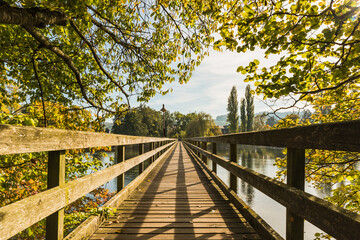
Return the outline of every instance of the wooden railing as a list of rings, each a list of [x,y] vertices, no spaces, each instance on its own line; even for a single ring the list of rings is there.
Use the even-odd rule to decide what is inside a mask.
[[[338,239],[360,239],[360,216],[343,208],[334,205],[322,199],[304,192],[305,176],[305,149],[318,149],[360,152],[360,120],[346,122],[322,124],[266,131],[224,135],[213,137],[188,138],[185,143],[195,153],[196,157],[205,161],[212,160],[213,165],[211,173],[216,177],[216,163],[230,172],[230,188],[227,194],[231,199],[236,199],[237,183],[237,178],[240,178],[287,208],[286,225],[286,239],[304,239],[304,218],[308,221],[330,235]],[[287,184],[280,182],[237,164],[237,144],[282,147],[287,148]],[[248,221],[254,223],[253,227],[270,239],[279,239],[279,234],[266,234],[268,227],[258,216],[245,211],[243,216],[248,217]],[[216,155],[217,143],[223,143],[230,144],[230,161]],[[208,142],[212,143],[212,153],[206,150]],[[237,203],[241,211],[241,204]]]
[[[117,177],[117,187],[119,192],[104,205],[104,207],[116,207],[136,188],[153,168],[170,154],[175,145],[175,140],[166,138],[141,137],[99,133],[62,130],[4,125],[0,125],[0,155],[4,155],[37,152],[48,152],[48,190],[31,196],[0,208],[0,239],[7,239],[45,218],[46,218],[46,239],[63,239],[63,228],[64,208],[68,205],[81,197]],[[84,149],[94,147],[104,147],[111,146],[115,147],[115,164],[109,167],[73,181],[65,183],[65,150],[74,149]],[[70,234],[66,239],[80,239],[90,235],[102,220],[100,216],[92,216]],[[139,176],[124,188],[124,173],[138,164],[139,168]],[[125,145],[135,145],[139,145],[139,155],[125,161]],[[144,164],[147,159],[152,163],[144,170]],[[144,153],[144,144],[149,144],[149,151]]]

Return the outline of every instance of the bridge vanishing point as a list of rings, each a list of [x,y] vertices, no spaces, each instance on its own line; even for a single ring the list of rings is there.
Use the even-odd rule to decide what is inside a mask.
[[[0,208],[0,240],[12,238],[18,233],[46,218],[46,239],[212,239],[284,239],[248,206],[236,193],[238,177],[287,208],[286,239],[304,239],[304,218],[336,239],[360,239],[360,216],[309,194],[304,192],[305,174],[305,149],[318,149],[360,152],[360,120],[346,122],[322,124],[266,131],[223,135],[212,137],[191,138],[181,142],[168,138],[141,137],[99,133],[4,125],[0,125],[0,154],[5,155],[36,152],[48,152],[48,190],[28,197]],[[282,147],[287,148],[287,185],[237,164],[237,144]],[[109,217],[102,213],[91,216],[64,238],[64,207],[115,178],[117,182],[117,193],[102,208],[117,208],[116,214]],[[65,183],[65,150],[113,146],[115,153],[114,165],[81,178]],[[230,155],[228,160],[216,155],[217,143],[230,144]],[[124,174],[136,165],[139,169],[139,176],[124,187]],[[230,172],[230,185],[226,185],[217,175],[218,164]],[[125,145],[138,145],[139,155],[125,160]],[[145,160],[149,163],[147,168],[143,168]],[[207,149],[208,144],[212,145],[210,153]],[[208,160],[213,163],[208,167]],[[145,153],[145,144],[148,149]]]

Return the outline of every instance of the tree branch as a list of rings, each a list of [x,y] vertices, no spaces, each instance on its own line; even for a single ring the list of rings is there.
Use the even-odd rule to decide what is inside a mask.
[[[36,65],[35,60],[35,58],[33,58],[32,61],[34,73],[36,79],[39,85],[39,89],[40,89],[42,105],[43,109],[44,119],[44,126],[46,129],[47,125],[46,108],[45,109],[44,95],[41,82],[39,78]]]
[[[71,58],[60,49],[52,44],[48,39],[41,34],[41,33],[31,26],[21,26],[28,32],[44,47],[52,52],[62,59],[65,63],[75,75],[76,81],[80,88],[81,93],[83,97],[86,101],[87,102],[94,107],[112,113],[116,113],[110,109],[106,109],[94,103],[88,96],[82,81],[81,76],[81,75],[78,69],[75,65]]]
[[[340,87],[357,79],[360,78],[360,75],[357,75],[353,76],[342,82],[334,86],[326,88],[322,88],[317,90],[304,92],[300,92],[298,93],[305,94],[313,94],[325,91],[334,90]]]
[[[128,99],[129,96],[120,84],[116,82],[110,74],[105,70],[100,61],[99,57],[98,57],[94,48],[92,45],[85,37],[81,32],[74,22],[71,20],[70,19],[70,24],[80,37],[87,45],[92,53],[93,56],[97,64],[101,70],[107,77],[110,81],[116,85],[126,97]]]
[[[62,12],[58,11],[52,11],[47,9],[41,8],[31,8],[27,9],[15,7],[11,7],[9,4],[2,0],[0,0],[0,24],[9,24],[22,25],[33,26],[43,28],[47,25],[58,25],[65,26],[67,23],[67,19],[66,15]]]

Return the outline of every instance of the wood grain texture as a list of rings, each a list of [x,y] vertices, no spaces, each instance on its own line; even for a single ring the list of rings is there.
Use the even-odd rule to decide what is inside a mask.
[[[7,239],[53,213],[63,208],[89,192],[102,185],[146,160],[153,155],[174,144],[174,141],[157,149],[148,152],[140,156],[135,157],[107,168],[65,184],[48,190],[13,203],[0,208],[0,236]]]
[[[190,138],[186,140],[223,143],[253,145],[263,146],[288,147],[302,149],[314,149],[337,150],[360,152],[360,120],[356,120],[345,122],[320,124],[282,129],[255,132],[251,132],[236,134],[229,134],[211,137]]]
[[[195,159],[202,168],[207,175],[213,179],[215,184],[225,193],[229,200],[240,213],[244,216],[246,220],[255,230],[259,234],[262,239],[277,240],[283,240],[283,238],[268,224],[258,215],[237,195],[236,191],[234,191],[230,188],[217,176],[215,172],[211,170],[208,166],[197,159],[193,151],[185,144],[186,148],[191,156]]]
[[[0,124],[0,155],[14,154],[36,152],[75,149],[79,149],[95,147],[126,145],[164,141],[164,138],[146,137],[132,136],[114,134],[78,131],[62,130],[58,129],[42,128],[22,126],[4,125]],[[173,139],[165,138],[167,140],[175,141]]]
[[[259,173],[241,166],[237,164],[206,151],[192,144],[187,143],[187,145],[205,155],[210,159],[259,190],[284,206],[299,216],[307,220],[322,230],[334,237],[340,239],[357,239],[360,234],[360,216],[357,214],[343,208],[334,205],[324,200],[293,187],[288,186],[285,184]]]
[[[148,177],[149,173],[166,159],[173,150],[176,145],[175,144],[171,147],[162,155],[154,162],[149,166],[148,166],[142,174],[137,177],[132,181],[124,188],[114,196],[107,202],[105,203],[103,207],[112,207],[110,208],[118,207],[144,180],[144,179]],[[96,216],[92,216],[85,221],[81,224],[73,231],[68,235],[66,236],[65,240],[75,240],[86,239],[90,236],[97,230],[101,223],[105,220],[103,216],[98,215]]]
[[[118,208],[116,215],[106,221],[90,239],[201,239],[260,239],[253,229],[230,203],[226,197],[199,168],[186,152],[182,144],[178,144],[171,157],[166,160],[163,165],[149,175],[148,179],[143,182]]]

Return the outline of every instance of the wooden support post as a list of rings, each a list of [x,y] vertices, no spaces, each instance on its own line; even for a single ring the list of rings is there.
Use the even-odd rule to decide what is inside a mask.
[[[143,162],[138,165],[139,167],[139,176],[144,170],[144,162]],[[143,154],[144,152],[144,144],[139,144],[139,155]]]
[[[207,142],[202,142],[202,148],[203,150],[207,150]],[[204,155],[202,155],[202,160],[207,166],[207,157]]]
[[[149,149],[150,151],[154,150],[155,146],[155,145],[152,141],[149,145]],[[152,156],[150,159],[150,163],[153,163],[155,158],[155,156]]]
[[[212,153],[216,155],[217,153],[217,147],[216,143],[212,143]],[[216,175],[217,173],[217,165],[213,160],[212,163],[212,169],[215,173]]]
[[[48,167],[47,188],[50,189],[65,184],[65,151],[49,151],[48,154]],[[58,240],[63,239],[64,225],[64,209],[62,209],[52,214],[46,218],[46,239],[51,239]]]
[[[125,161],[125,146],[123,145],[119,146],[116,146],[115,149],[115,165],[116,163],[120,163],[124,161]],[[125,174],[122,174],[117,177],[117,192],[121,191],[124,187],[124,178]]]
[[[201,147],[200,141],[197,141],[197,147],[201,148],[199,147]],[[200,151],[197,151],[197,154],[200,159],[201,155]]]
[[[156,142],[156,149],[159,148],[160,144],[160,142]],[[159,158],[160,154],[159,152],[155,154],[157,155],[155,156],[157,160]]]
[[[301,149],[287,148],[287,185],[297,188],[304,191],[305,181],[305,149]],[[295,214],[289,210],[287,210],[286,215],[286,240],[304,240],[304,219]]]
[[[230,144],[230,161],[233,162],[237,163],[237,144]],[[230,174],[230,189],[237,193],[237,177],[231,173]]]

